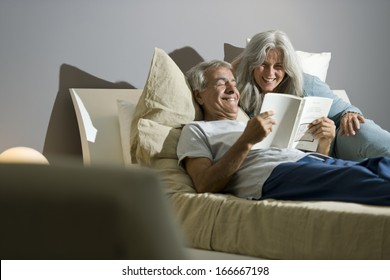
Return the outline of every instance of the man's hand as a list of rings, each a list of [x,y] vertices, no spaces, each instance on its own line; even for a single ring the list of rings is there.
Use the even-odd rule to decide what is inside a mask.
[[[344,135],[348,136],[356,134],[356,130],[360,130],[360,122],[365,123],[365,118],[361,115],[357,113],[351,112],[347,112],[342,118],[340,124],[340,136]]]
[[[330,149],[330,145],[335,136],[336,131],[336,127],[333,121],[330,119],[326,117],[322,117],[322,118],[317,119],[310,124],[309,126],[309,130],[315,139],[319,139],[319,144],[317,150],[317,152],[327,155],[329,154]]]
[[[322,117],[313,121],[309,126],[309,130],[315,139],[326,140],[330,142],[334,139],[336,131],[336,127],[333,121],[330,119],[326,117]]]
[[[253,145],[261,141],[266,137],[272,132],[272,128],[276,123],[275,119],[271,117],[275,114],[274,113],[273,111],[266,111],[254,117],[248,121],[246,128],[243,134],[248,142],[248,143]]]

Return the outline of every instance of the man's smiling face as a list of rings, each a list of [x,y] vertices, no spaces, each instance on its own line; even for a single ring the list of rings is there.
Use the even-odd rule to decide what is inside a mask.
[[[236,119],[238,111],[238,102],[240,95],[236,87],[236,80],[231,70],[224,67],[220,67],[207,69],[205,73],[207,84],[206,88],[204,91],[196,93],[195,97],[197,101],[203,108],[205,120],[211,120]]]

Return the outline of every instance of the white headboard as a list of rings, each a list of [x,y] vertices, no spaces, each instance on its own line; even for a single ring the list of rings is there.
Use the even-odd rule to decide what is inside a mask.
[[[105,164],[112,164],[124,166],[118,116],[118,109],[117,100],[124,100],[136,104],[142,92],[142,89],[89,89],[71,88],[70,92],[75,110],[80,133],[83,161],[85,165]]]

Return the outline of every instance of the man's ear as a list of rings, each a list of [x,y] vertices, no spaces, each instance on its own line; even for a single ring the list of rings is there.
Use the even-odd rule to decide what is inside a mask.
[[[203,105],[204,101],[203,103],[201,92],[200,94],[199,90],[195,90],[194,92],[194,96],[196,100],[199,105]]]

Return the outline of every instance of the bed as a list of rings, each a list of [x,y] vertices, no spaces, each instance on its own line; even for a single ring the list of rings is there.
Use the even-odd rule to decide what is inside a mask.
[[[70,89],[77,117],[82,143],[83,160],[86,165],[105,164],[113,164],[129,168],[152,168],[158,171],[165,190],[189,247],[209,252],[218,252],[234,258],[291,259],[390,259],[390,207],[369,206],[351,203],[317,201],[313,202],[268,200],[260,201],[250,201],[227,194],[196,193],[189,177],[183,169],[177,164],[176,145],[183,124],[193,120],[202,118],[201,111],[192,98],[191,92],[183,74],[172,59],[163,50],[155,48],[147,80],[143,89]],[[335,91],[335,93],[347,99],[346,91]],[[241,112],[239,118],[245,119],[246,115]]]

